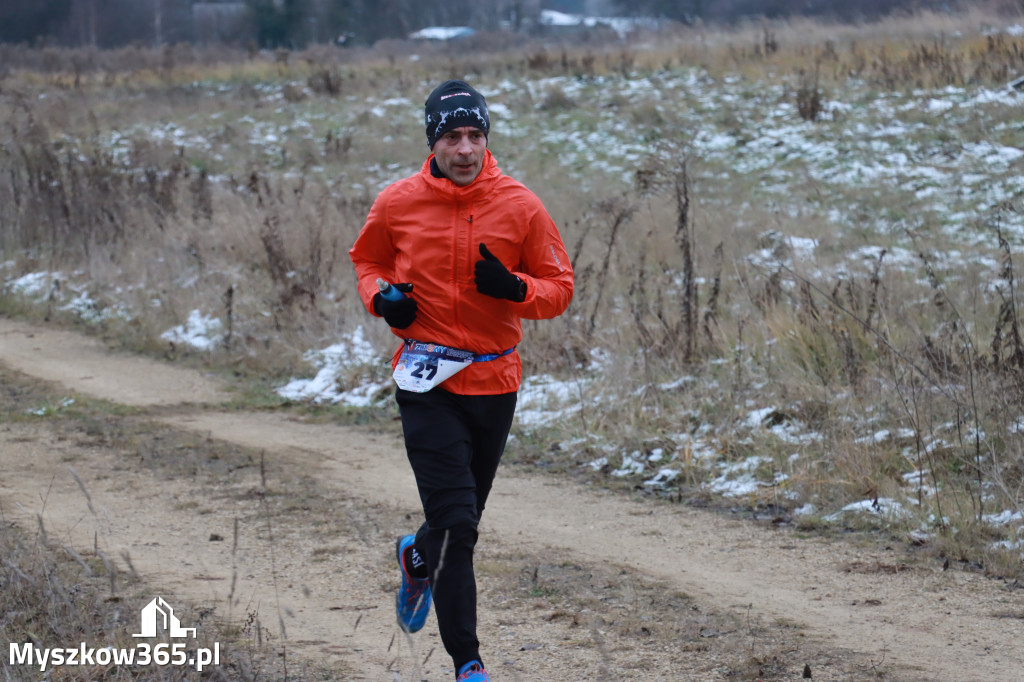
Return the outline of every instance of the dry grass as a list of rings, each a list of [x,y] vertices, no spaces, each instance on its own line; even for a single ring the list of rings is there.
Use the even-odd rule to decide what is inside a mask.
[[[23,647],[30,643],[38,650],[78,648],[80,643],[92,651],[108,647],[121,650],[136,649],[140,643],[134,638],[135,622],[125,614],[152,597],[152,591],[136,575],[129,556],[109,557],[97,548],[90,551],[78,551],[49,536],[41,519],[34,532],[26,532],[7,521],[0,512],[0,609],[4,614],[0,622],[0,634],[6,642]],[[186,623],[202,623],[195,647],[213,649],[215,641],[232,643],[219,665],[205,669],[203,679],[253,681],[269,674],[297,680],[320,679],[319,673],[307,677],[305,669],[288,677],[287,670],[282,671],[271,646],[258,644],[251,622],[245,625],[209,620],[212,609],[203,609],[175,600],[179,617]],[[50,666],[45,675],[54,679],[159,680],[168,682],[197,679],[197,673],[182,665],[148,667],[143,674],[131,666],[82,662],[75,667]],[[5,654],[0,665],[6,680],[40,679],[39,663],[20,665]],[[88,498],[88,491],[79,479],[82,494]]]
[[[838,229],[822,211],[790,216],[764,204],[758,176],[720,179],[725,171],[690,155],[687,141],[695,132],[673,111],[599,85],[698,67],[710,78],[736,77],[752,84],[748,96],[771,108],[777,87],[807,121],[839,116],[823,108],[830,93],[852,79],[876,94],[975,84],[997,85],[1024,71],[1021,39],[978,31],[995,18],[978,12],[966,15],[918,15],[874,25],[756,24],[729,31],[691,30],[612,48],[584,44],[507,46],[471,57],[438,49],[391,44],[374,51],[318,49],[289,56],[184,48],[103,53],[4,48],[2,179],[0,183],[0,252],[19,271],[77,272],[101,306],[128,305],[129,318],[103,317],[102,330],[138,348],[188,354],[156,339],[197,307],[229,324],[230,336],[206,361],[279,378],[300,370],[301,354],[370,322],[356,299],[347,254],[379,184],[418,167],[424,155],[416,113],[427,84],[448,75],[522,84],[516,97],[500,97],[510,135],[493,135],[492,147],[503,166],[538,191],[561,227],[578,275],[571,314],[552,322],[528,325],[523,354],[529,371],[580,376],[597,347],[613,359],[579,398],[602,400],[549,439],[585,436],[590,447],[634,444],[711,425],[726,460],[767,451],[777,471],[787,473],[787,501],[834,509],[859,498],[896,495],[909,472],[921,474],[915,524],[929,524],[946,539],[995,509],[1021,509],[1024,454],[1010,429],[1024,406],[1024,361],[1017,312],[1013,250],[989,224],[982,252],[1004,259],[999,273],[975,271],[964,276],[999,281],[1002,293],[978,298],[978,287],[947,284],[928,264],[928,251],[942,247],[942,234],[910,235],[926,284],[883,260],[856,273],[829,274],[828,255],[813,272],[782,265],[752,265],[746,258],[754,248],[775,249],[782,264],[787,246],[772,233],[811,235],[826,255],[865,241],[864,231]],[[557,130],[562,120],[598,129],[600,108],[616,111],[651,148],[630,185],[562,163],[560,141],[536,144],[516,133]],[[788,448],[737,429],[749,405],[778,404],[778,423],[800,423],[821,439]],[[832,200],[900,223],[895,212],[914,213],[890,196],[861,196],[854,186]],[[204,154],[169,132],[156,138],[143,132],[178,120],[209,131],[217,151]],[[409,100],[408,117],[379,116],[380,93]],[[245,118],[291,127],[284,139],[257,138]],[[592,101],[578,102],[555,77],[594,84]],[[725,108],[711,114],[742,137],[747,123]],[[809,178],[792,193],[814,198],[823,189]],[[370,339],[384,347],[388,333],[370,324]],[[685,389],[660,387],[678,377],[690,377]],[[865,441],[865,430],[904,435]]]
[[[73,547],[61,541],[62,534],[49,532],[40,515],[35,529],[15,525],[0,506],[0,637],[21,647],[30,642],[38,649],[76,647],[137,649],[138,610],[156,595],[154,587],[138,576],[127,551],[113,557],[102,550],[102,537],[91,548]],[[201,496],[205,504],[220,497],[234,484],[233,494],[254,496],[252,489],[242,492],[235,478],[239,471],[264,474],[264,465],[256,453],[151,422],[140,412],[79,396],[70,403],[51,386],[12,372],[0,371],[0,417],[6,425],[30,422],[43,434],[48,431],[76,444],[82,454],[94,447],[121,453],[123,471],[129,470],[131,460],[162,479],[193,477],[209,486]],[[263,679],[313,680],[338,678],[348,673],[341,667],[331,670],[292,655],[283,655],[288,646],[260,622],[274,617],[230,593],[223,603],[188,603],[189,596],[166,595],[184,625],[197,626],[197,636],[188,648],[211,648],[219,642],[221,662],[199,673],[183,665],[157,666],[95,665],[49,666],[45,676],[36,665],[14,664],[6,648],[0,666],[4,680],[65,679],[84,680],[159,680],[168,682],[201,679],[253,682]],[[301,510],[308,513],[308,491],[313,482],[309,478],[281,481],[281,490],[268,491],[265,478],[259,498],[273,497],[274,509],[260,508],[255,517],[235,518],[235,546],[241,522],[244,532],[259,532]],[[107,509],[93,506],[93,497],[84,479],[72,474],[91,512],[107,514]],[[39,409],[60,404],[60,409]]]
[[[144,603],[139,582],[128,573],[119,573],[117,565],[126,571],[124,560],[107,557],[98,552],[82,554],[47,537],[42,524],[32,537],[4,521],[0,533],[0,553],[4,557],[0,571],[0,605],[5,615],[0,622],[0,634],[6,642],[22,646],[30,642],[40,649],[69,647],[77,648],[82,641],[93,650],[109,646],[119,649],[135,648],[137,644],[122,621],[125,597],[132,595],[131,603]],[[54,679],[91,679],[124,680],[140,679],[130,667],[97,665],[63,669]],[[6,680],[40,679],[39,665],[14,665],[6,654],[0,664]],[[251,668],[243,675],[238,665],[233,664],[208,669],[208,678],[218,680],[239,680],[254,679]],[[194,679],[194,673],[176,666],[151,669],[146,679],[172,681]],[[180,609],[180,616],[189,623],[202,618],[195,609]],[[198,646],[211,648],[216,637],[206,629]],[[46,672],[52,675],[59,667]]]

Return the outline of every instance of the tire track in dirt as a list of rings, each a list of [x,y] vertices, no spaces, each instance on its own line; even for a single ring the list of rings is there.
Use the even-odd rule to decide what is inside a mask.
[[[697,510],[644,501],[502,470],[482,526],[482,545],[541,556],[567,556],[596,565],[624,566],[696,598],[702,604],[747,616],[802,625],[808,636],[848,653],[867,679],[875,663],[900,680],[1014,680],[1024,668],[1022,619],[999,616],[1021,608],[1021,597],[976,574],[925,567],[889,572],[848,570],[853,566],[897,566],[896,552],[795,535]],[[170,426],[265,451],[275,466],[310,471],[351,505],[372,510],[377,528],[357,530],[343,550],[343,564],[308,562],[313,546],[295,550],[303,542],[301,534],[284,538],[280,556],[269,557],[266,542],[246,544],[239,591],[252,595],[250,603],[283,604],[290,640],[310,652],[339,657],[354,670],[352,679],[377,679],[399,659],[409,661],[408,643],[397,637],[390,608],[390,562],[384,547],[407,513],[415,515],[415,490],[399,441],[351,428],[300,423],[286,416],[200,410],[163,417]],[[91,546],[93,527],[102,527],[111,542],[129,552],[138,571],[166,581],[189,597],[223,601],[234,558],[223,555],[231,543],[211,543],[182,503],[188,488],[174,490],[138,471],[104,479],[101,466],[117,466],[97,452],[81,464],[98,498],[117,511],[92,518],[74,481],[61,473],[61,443],[39,442],[13,428],[2,437],[5,473],[0,493],[19,502],[29,517],[40,504],[41,487],[54,486],[46,505],[47,522],[70,541]],[[156,362],[111,355],[97,342],[72,334],[0,319],[0,361],[23,373],[61,383],[73,390],[128,404],[152,405],[218,401],[226,395],[201,374]],[[223,528],[244,511],[215,500],[205,521]],[[151,543],[172,543],[189,565],[174,568]],[[700,680],[678,669],[661,676],[642,675],[643,679]],[[855,674],[817,670],[814,679],[859,679]],[[129,521],[143,499],[160,513]],[[427,674],[442,680],[439,648]],[[278,590],[268,590],[268,565],[277,577]],[[560,668],[538,662],[553,680]],[[506,652],[486,634],[483,642]],[[12,460],[36,464],[7,467]],[[437,640],[416,643],[428,650]],[[55,500],[68,500],[64,510]]]

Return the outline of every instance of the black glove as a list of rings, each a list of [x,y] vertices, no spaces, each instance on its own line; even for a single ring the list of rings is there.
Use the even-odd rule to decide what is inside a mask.
[[[405,329],[413,323],[417,314],[418,304],[416,300],[407,296],[395,301],[386,299],[378,292],[372,299],[373,311],[383,317],[390,327],[401,329]],[[400,291],[407,294],[412,291],[413,287],[412,283],[397,283],[392,285]]]
[[[524,301],[526,296],[526,283],[518,277],[514,275],[502,264],[500,260],[489,251],[484,243],[480,243],[479,250],[483,258],[475,263],[475,281],[477,291],[490,297],[518,302]]]

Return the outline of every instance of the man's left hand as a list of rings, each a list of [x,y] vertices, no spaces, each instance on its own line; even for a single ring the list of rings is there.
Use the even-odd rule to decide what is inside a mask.
[[[491,253],[483,242],[478,246],[482,259],[475,263],[475,281],[477,291],[490,297],[518,302],[524,301],[526,296],[526,283],[507,269],[496,256]]]

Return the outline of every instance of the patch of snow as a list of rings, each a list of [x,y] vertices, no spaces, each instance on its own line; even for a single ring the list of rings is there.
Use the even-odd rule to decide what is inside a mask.
[[[580,387],[576,381],[564,381],[556,379],[550,375],[544,374],[524,378],[520,387],[516,417],[517,423],[522,426],[541,426],[554,422],[563,420],[570,414],[576,413],[580,408],[578,401]]]
[[[706,485],[711,491],[727,497],[736,497],[750,494],[767,484],[758,480],[753,473],[761,464],[770,460],[757,456],[753,456],[739,462],[721,465],[722,474]]]
[[[767,407],[754,410],[749,412],[743,423],[749,428],[754,429],[762,427],[765,419],[777,409],[773,407]]]
[[[68,397],[62,399],[55,405],[49,405],[38,408],[27,410],[26,413],[36,416],[48,416],[54,414],[59,411],[74,404],[75,400],[72,398]]]
[[[445,41],[474,35],[475,31],[471,28],[466,26],[435,26],[421,29],[409,35],[409,39],[416,40],[430,40]]]
[[[204,316],[200,310],[192,310],[186,323],[173,328],[162,333],[160,337],[171,342],[188,345],[200,350],[211,350],[222,342],[221,330],[223,325],[219,319],[212,317]]]
[[[293,379],[286,385],[276,389],[276,393],[286,399],[303,402],[341,404],[355,406],[368,406],[374,404],[374,398],[390,386],[390,382],[363,381],[356,387],[346,390],[339,386],[338,379],[345,372],[354,368],[375,366],[383,361],[373,346],[366,338],[363,327],[359,326],[346,338],[322,350],[310,351],[305,354],[305,360],[319,370],[312,379]]]
[[[864,514],[880,518],[890,522],[909,517],[910,513],[897,501],[887,498],[879,498],[875,500],[865,500],[849,504],[837,512],[825,517],[826,521],[833,522],[841,520],[846,515]]]
[[[59,272],[45,272],[30,273],[7,282],[7,286],[16,294],[27,296],[40,296],[45,297],[51,292],[56,282],[64,280],[63,275]]]
[[[611,475],[618,477],[623,477],[631,475],[638,475],[644,473],[644,463],[639,457],[640,453],[635,452],[629,455],[623,455],[620,468],[611,472]]]
[[[1015,511],[1005,510],[999,513],[982,515],[983,520],[990,525],[995,526],[1008,526],[1015,522],[1024,523],[1024,511]]]
[[[644,481],[643,485],[653,487],[663,487],[675,479],[681,472],[675,469],[663,468],[652,478]]]

